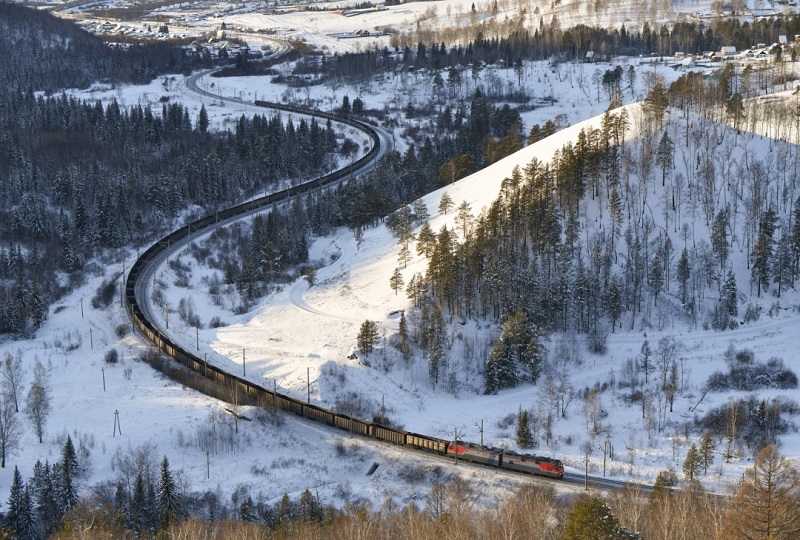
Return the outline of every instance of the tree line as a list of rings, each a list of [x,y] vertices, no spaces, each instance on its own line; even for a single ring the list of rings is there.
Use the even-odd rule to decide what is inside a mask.
[[[39,327],[49,304],[68,288],[52,277],[55,271],[65,272],[77,282],[86,262],[105,249],[144,244],[168,229],[183,209],[195,205],[210,212],[277,184],[281,179],[319,175],[332,168],[338,143],[330,123],[284,120],[278,115],[257,115],[239,118],[234,130],[219,133],[209,130],[207,113],[203,107],[194,119],[182,104],[165,103],[157,110],[138,104],[124,109],[115,100],[105,105],[65,96],[37,97],[28,92],[11,92],[0,111],[0,145],[5,149],[0,158],[0,192],[4,201],[0,239],[7,244],[0,251],[0,296],[7,299],[0,311],[0,332],[23,333]]]
[[[51,529],[54,538],[142,538],[181,537],[220,539],[239,538],[287,539],[380,538],[434,539],[445,535],[456,538],[526,538],[535,530],[537,539],[550,540],[671,538],[706,539],[794,538],[800,528],[800,486],[797,467],[770,445],[764,448],[728,497],[706,493],[691,475],[691,467],[685,467],[683,482],[673,470],[662,471],[651,494],[646,494],[634,485],[607,493],[564,496],[549,486],[536,484],[519,488],[507,498],[495,500],[459,477],[433,484],[422,504],[400,505],[390,498],[379,503],[353,497],[338,510],[323,505],[306,489],[295,502],[286,495],[275,505],[254,500],[246,491],[233,496],[230,504],[211,496],[202,502],[177,488],[166,457],[162,461],[157,488],[144,488],[137,479],[134,495],[148,507],[137,515],[159,515],[145,526],[139,526],[128,501],[102,489],[75,501]],[[44,538],[38,504],[50,484],[40,463],[34,478],[24,485],[17,470],[4,524],[5,532],[21,539]],[[28,498],[37,507],[32,522],[24,510]],[[702,460],[694,459],[696,469]],[[189,505],[194,499],[200,506]],[[63,469],[63,459],[56,469]]]

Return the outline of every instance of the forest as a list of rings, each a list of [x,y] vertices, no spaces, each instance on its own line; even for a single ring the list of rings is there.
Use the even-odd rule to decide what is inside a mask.
[[[557,371],[580,366],[571,351],[547,351],[551,334],[579,336],[594,354],[603,355],[608,334],[646,328],[666,329],[675,319],[691,327],[723,332],[768,315],[745,296],[772,298],[774,311],[800,275],[800,194],[797,189],[799,125],[794,103],[779,110],[748,100],[769,84],[787,83],[778,66],[769,79],[762,71],[724,69],[711,78],[687,74],[670,86],[654,75],[641,81],[648,95],[640,108],[610,108],[598,129],[585,129],[546,163],[535,160],[514,170],[491,205],[483,210],[444,195],[433,209],[419,199],[563,128],[558,119],[524,132],[518,111],[475,90],[468,101],[405,114],[431,114],[432,128],[404,152],[390,152],[372,172],[244,223],[215,232],[205,244],[192,247],[192,256],[220,272],[224,279],[207,287],[212,297],[225,287],[236,290],[239,314],[281,284],[303,272],[313,281],[308,251],[311,238],[348,226],[357,239],[367,229],[386,225],[398,239],[398,261],[389,286],[409,299],[398,334],[381,343],[375,326],[366,320],[357,346],[366,358],[377,345],[404,362],[424,363],[434,389],[451,391],[455,327],[491,323],[498,329],[481,369],[481,392],[489,394],[527,382],[541,381],[553,398],[531,416],[518,414],[518,434],[527,446],[549,445],[552,425],[573,400],[583,400],[589,428],[600,432],[602,392],[613,388],[629,407],[641,408],[648,434],[663,431],[675,397],[687,383],[675,338],[642,343],[641,352],[617,377],[592,389],[571,388]],[[125,246],[144,247],[184,219],[221,208],[272,187],[263,180],[310,177],[331,169],[353,143],[338,140],[332,126],[265,115],[243,116],[231,131],[213,132],[204,109],[193,119],[184,105],[165,101],[159,109],[76,100],[57,90],[98,80],[139,81],[203,66],[167,44],[116,52],[46,16],[0,3],[1,21],[14,21],[0,36],[0,52],[20,63],[21,70],[0,70],[0,216],[0,332],[16,337],[31,335],[44,321],[50,305]],[[272,504],[243,491],[226,500],[216,492],[194,492],[148,447],[113,457],[116,477],[77,494],[88,451],[65,436],[59,460],[38,464],[27,480],[16,470],[3,524],[8,534],[19,538],[168,537],[185,538],[524,537],[533,529],[547,538],[667,538],[793,538],[800,529],[798,469],[775,448],[800,410],[792,400],[742,398],[683,423],[687,432],[704,434],[704,444],[689,451],[681,472],[663,470],[651,494],[632,487],[606,495],[566,498],[539,484],[492,503],[457,477],[436,482],[422,507],[352,499],[339,509],[325,506],[310,492]],[[609,55],[710,49],[800,32],[800,20],[789,18],[752,23],[722,22],[711,28],[692,23],[635,32],[541,25],[533,35],[480,33],[465,47],[418,43],[327,59],[319,63],[331,77],[354,78],[403,65],[433,69],[503,59],[507,66],[551,56],[570,61],[589,48]],[[778,358],[758,359],[750,350],[732,348],[724,354],[727,368],[696,384],[711,392],[797,388],[797,375]],[[716,459],[758,455],[730,498],[705,493],[698,481],[708,472],[712,445],[723,445]],[[615,106],[627,80],[633,94],[633,74],[609,69],[599,83]],[[427,224],[432,213],[456,213],[456,226],[435,231]],[[404,284],[400,274],[414,251],[427,265]],[[26,42],[25,24],[65,38]],[[358,97],[340,107],[343,114],[367,115]],[[110,281],[98,290],[97,303],[112,301],[115,288]],[[71,57],[54,54],[68,38]],[[760,140],[757,131],[768,131],[776,140]],[[735,257],[748,272],[733,270]]]
[[[70,438],[66,438],[59,461],[52,465],[37,463],[32,478],[26,483],[15,469],[2,532],[22,540],[42,538],[79,539],[109,538],[276,539],[397,538],[418,540],[432,538],[529,538],[532,530],[539,539],[579,540],[600,538],[617,540],[662,538],[711,539],[794,538],[800,528],[798,468],[772,445],[765,446],[731,497],[709,494],[692,478],[704,466],[698,455],[682,467],[687,486],[676,492],[670,488],[679,480],[676,471],[662,471],[650,494],[634,486],[610,492],[604,497],[592,493],[566,498],[547,485],[533,482],[505,499],[492,500],[459,477],[436,482],[421,507],[416,505],[399,506],[389,498],[382,501],[350,500],[340,510],[321,504],[308,489],[293,501],[286,493],[276,505],[256,500],[245,490],[235,493],[228,503],[213,492],[197,493],[179,482],[165,455],[158,463],[151,449],[142,449],[120,458],[118,479],[98,487],[89,495],[78,498],[73,488],[82,466]]]

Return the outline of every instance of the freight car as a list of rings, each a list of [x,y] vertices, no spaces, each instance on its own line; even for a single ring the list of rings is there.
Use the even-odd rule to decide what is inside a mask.
[[[265,208],[273,204],[336,182],[350,175],[378,156],[380,149],[380,139],[376,131],[367,124],[328,113],[291,106],[257,101],[256,105],[307,115],[312,115],[349,125],[368,133],[374,144],[367,154],[355,162],[330,174],[215,213],[193,222],[175,231],[148,248],[134,263],[127,278],[125,296],[128,310],[134,324],[148,340],[166,354],[192,371],[253,403],[290,412],[302,417],[360,435],[395,444],[442,455],[456,455],[462,460],[530,474],[542,475],[554,478],[562,478],[564,474],[563,464],[558,460],[509,452],[418,434],[343,414],[278,393],[208,363],[172,341],[148,318],[140,305],[136,295],[137,283],[143,275],[143,270],[173,245],[220,222]]]

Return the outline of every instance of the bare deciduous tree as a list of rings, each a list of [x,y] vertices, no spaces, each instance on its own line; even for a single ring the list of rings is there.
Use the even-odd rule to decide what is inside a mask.
[[[18,397],[23,385],[24,371],[22,364],[21,352],[18,351],[14,356],[6,352],[5,360],[2,366],[2,391],[3,395],[6,399],[11,401],[14,407],[14,412],[19,412],[19,408]]]
[[[36,434],[40,444],[43,442],[43,434],[48,415],[51,409],[47,374],[43,365],[37,361],[34,370],[34,378],[27,395],[25,412],[34,428]]]
[[[21,425],[14,407],[13,401],[4,395],[0,404],[0,467],[5,469],[6,457],[12,453],[18,446],[22,432]]]

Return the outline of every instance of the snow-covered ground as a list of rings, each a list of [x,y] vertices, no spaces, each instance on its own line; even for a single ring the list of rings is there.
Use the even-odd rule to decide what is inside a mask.
[[[646,22],[652,26],[681,20],[709,25],[716,15],[731,16],[730,6],[722,4],[719,13],[713,9],[714,2],[707,0],[681,0],[642,2],[635,0],[584,2],[577,0],[558,2],[539,0],[442,0],[435,2],[409,2],[391,6],[383,6],[378,10],[360,10],[355,14],[347,11],[360,0],[340,0],[331,2],[256,2],[240,3],[212,1],[165,5],[158,3],[151,8],[138,3],[127,21],[119,10],[109,16],[113,22],[133,32],[166,22],[172,34],[189,36],[214,35],[225,22],[227,36],[245,40],[253,49],[269,44],[269,37],[298,40],[330,53],[352,52],[391,45],[391,35],[417,31],[429,37],[429,41],[438,42],[459,29],[483,23],[491,33],[510,21],[526,26],[532,33],[542,24],[549,25],[555,23],[564,29],[580,24],[593,26],[639,28]],[[125,7],[128,2],[113,0],[104,2],[69,2],[55,12],[94,26],[104,19],[106,9]],[[742,20],[796,13],[798,6],[771,1],[744,0],[745,11],[736,15]],[[369,36],[355,36],[358,31],[369,31]],[[52,7],[62,2],[48,2]]]
[[[20,351],[30,383],[33,362],[40,361],[48,369],[54,412],[49,416],[44,445],[27,429],[6,470],[0,470],[0,501],[16,464],[28,478],[37,459],[57,461],[60,446],[67,433],[84,446],[91,456],[91,474],[86,484],[114,478],[113,456],[147,444],[182,472],[193,489],[230,493],[247,484],[256,499],[275,500],[285,491],[295,495],[307,487],[334,504],[351,497],[379,501],[389,496],[402,503],[421,500],[434,480],[458,473],[501,495],[526,480],[494,471],[461,466],[349,437],[287,415],[283,426],[239,421],[239,433],[227,450],[207,455],[195,442],[204,427],[233,430],[233,420],[222,404],[167,380],[136,358],[148,347],[137,334],[116,338],[115,327],[130,324],[118,303],[98,311],[89,306],[102,279],[128,267],[136,254],[130,251],[99,261],[94,278],[51,308],[49,318],[33,340],[2,343],[0,354]],[[469,440],[478,440],[477,425],[483,420],[485,442],[513,448],[513,426],[502,421],[521,407],[537,407],[542,386],[528,385],[486,397],[465,386],[455,395],[430,388],[426,371],[398,364],[383,367],[380,353],[371,358],[372,368],[348,359],[360,324],[366,319],[379,321],[387,336],[397,330],[397,311],[410,306],[404,295],[394,295],[388,279],[397,265],[397,243],[383,226],[366,231],[359,246],[349,231],[338,231],[312,244],[312,259],[320,266],[313,288],[301,279],[267,298],[253,312],[238,316],[213,305],[201,280],[210,272],[196,268],[190,289],[175,288],[166,268],[161,279],[171,285],[165,292],[172,306],[190,296],[204,324],[216,313],[230,325],[199,331],[200,349],[210,360],[237,369],[246,350],[247,375],[270,386],[275,380],[281,392],[305,398],[308,368],[311,371],[312,401],[329,406],[346,392],[356,392],[377,412],[383,399],[388,416],[406,428],[448,438],[456,428]],[[475,215],[498,195],[499,185],[516,164],[523,166],[534,156],[544,161],[608,106],[591,81],[594,71],[611,69],[618,64],[526,65],[523,82],[540,106],[522,115],[526,130],[562,114],[566,123],[575,125],[480,172],[424,198],[435,231],[446,223],[451,228],[454,217],[438,215],[438,201],[445,190],[455,202],[468,201]],[[662,335],[673,335],[686,345],[683,355],[691,390],[677,398],[675,418],[691,419],[701,383],[722,364],[722,354],[729,344],[754,350],[757,358],[781,357],[798,370],[793,353],[798,348],[797,316],[787,308],[734,331],[719,333],[691,330],[679,323],[669,324],[661,331],[647,330],[647,338],[654,347]],[[345,95],[361,97],[368,108],[388,109],[398,120],[405,103],[432,99],[430,80],[403,73],[360,86],[286,88],[262,78],[205,79],[204,87],[217,89],[222,96],[297,102],[331,110]],[[669,431],[649,441],[637,407],[626,408],[610,394],[603,396],[603,406],[613,420],[612,438],[617,457],[608,467],[611,475],[652,482],[658,471],[671,466],[679,469],[691,440]],[[147,87],[97,87],[76,95],[93,99],[117,98],[124,105],[140,102],[159,110],[162,96],[188,105],[194,118],[204,102],[215,127],[231,127],[240,114],[264,112],[253,106],[206,99],[187,92],[181,76],[161,78]],[[644,336],[641,328],[609,336],[607,355],[592,356],[579,343],[583,364],[570,375],[576,389],[604,382],[639,351]],[[568,466],[579,469],[587,436],[580,402],[572,403],[567,419],[556,422],[557,441],[553,448],[536,450],[563,458]],[[350,31],[351,19],[326,13],[293,13],[263,22],[297,29],[298,34],[327,36],[314,44],[357,43],[328,37],[329,32]],[[468,97],[477,84],[515,84],[514,70],[490,67],[481,72],[478,81],[464,74],[461,92]],[[628,103],[643,96],[643,75],[651,71],[670,82],[682,73],[662,64],[634,65],[638,76],[634,91],[623,91]],[[740,478],[747,461],[721,465],[719,456],[704,484],[719,488]],[[481,338],[463,346],[465,369],[484,361],[488,328],[468,328]],[[170,330],[190,348],[195,346],[195,333],[170,316]],[[800,460],[800,440],[797,435],[784,436],[782,452]],[[435,6],[454,20],[463,2],[446,1]],[[102,362],[108,350],[116,347],[123,359],[116,366]],[[414,10],[430,7],[428,2],[390,8],[415,17]],[[403,272],[406,283],[425,263],[418,257]],[[597,475],[603,458],[596,448],[590,458],[590,470]],[[381,12],[362,16],[365,25],[380,25]],[[723,403],[727,395],[708,396],[701,408]],[[740,253],[737,270],[742,284],[749,278]],[[395,131],[396,143],[402,151],[408,144],[401,136],[403,126]],[[116,410],[122,427],[122,435],[113,436]],[[250,14],[236,24],[257,27]],[[791,293],[781,304],[789,307],[799,302]],[[365,476],[372,462],[380,464],[374,476]],[[548,348],[557,350],[562,336],[554,336]],[[758,152],[766,152],[766,142],[752,141]],[[704,3],[685,3],[686,9],[703,9]],[[407,24],[402,17],[390,18],[391,25]]]

